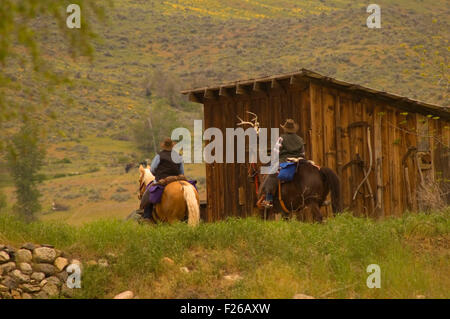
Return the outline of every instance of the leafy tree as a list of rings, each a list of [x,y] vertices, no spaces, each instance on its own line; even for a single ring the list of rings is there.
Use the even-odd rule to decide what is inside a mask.
[[[174,108],[188,110],[192,109],[192,103],[189,103],[185,97],[180,94],[182,87],[179,78],[175,75],[156,67],[148,76],[145,81],[146,95],[150,97],[150,98],[155,97],[162,98],[166,99],[168,104]]]
[[[40,208],[39,200],[40,195],[36,185],[40,182],[38,172],[43,163],[45,152],[42,137],[43,130],[49,126],[54,115],[41,111],[46,103],[47,96],[55,86],[69,82],[67,76],[55,71],[51,61],[45,53],[47,38],[49,34],[53,37],[57,29],[56,36],[61,38],[61,44],[69,53],[72,58],[82,56],[93,57],[93,51],[92,39],[97,37],[91,28],[94,20],[104,18],[104,2],[89,0],[76,0],[81,9],[81,29],[69,29],[66,24],[67,14],[66,9],[73,1],[66,0],[0,0],[0,132],[0,155],[5,154],[8,168],[13,178],[16,187],[17,201],[16,208],[29,220],[33,219],[34,215]],[[14,125],[8,125],[8,130],[3,125],[8,121],[14,121]],[[39,127],[36,122],[46,122],[46,126]],[[20,70],[23,77],[19,79],[15,74]],[[22,96],[22,102],[15,102],[17,96]]]
[[[144,154],[146,156],[151,153],[156,154],[159,150],[159,143],[166,137],[170,137],[172,130],[181,125],[181,121],[179,119],[178,112],[171,107],[165,99],[153,99],[148,116],[144,119],[139,120],[139,122],[134,125],[133,134],[134,132],[134,139],[137,146]]]
[[[25,119],[21,128],[12,138],[7,147],[7,165],[13,177],[16,189],[17,202],[15,206],[15,210],[28,221],[33,220],[35,213],[42,209],[38,199],[41,195],[37,187],[37,183],[41,182],[41,178],[38,173],[43,164],[45,156],[45,146],[40,142],[39,131],[38,127],[34,123],[27,119]]]

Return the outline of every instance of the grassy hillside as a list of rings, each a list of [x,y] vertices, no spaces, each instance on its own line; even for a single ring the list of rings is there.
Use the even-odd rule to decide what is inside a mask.
[[[170,0],[166,1],[146,0],[114,0],[114,7],[109,9],[107,24],[94,24],[99,36],[95,43],[96,53],[92,62],[82,58],[72,62],[55,31],[42,35],[45,41],[44,56],[52,60],[57,73],[66,74],[70,82],[49,88],[46,83],[36,83],[28,65],[9,64],[6,69],[13,84],[6,98],[19,106],[33,102],[44,105],[45,115],[56,118],[48,124],[46,116],[44,125],[49,127],[47,165],[42,173],[50,180],[43,185],[44,201],[47,207],[64,191],[59,188],[89,183],[88,193],[101,193],[113,184],[129,189],[130,199],[118,205],[109,199],[113,195],[109,192],[99,197],[99,208],[92,210],[85,208],[88,212],[115,215],[127,201],[126,209],[136,206],[132,183],[136,183],[136,171],[126,177],[120,174],[124,163],[152,156],[140,152],[133,141],[133,128],[148,116],[150,104],[163,99],[164,108],[176,111],[184,126],[191,127],[194,118],[201,118],[201,106],[179,101],[178,90],[238,79],[242,79],[291,71],[304,67],[345,80],[431,102],[449,105],[443,91],[432,77],[436,71],[414,54],[416,47],[426,57],[438,50],[448,56],[449,27],[448,23],[449,9],[446,0],[423,0],[377,1],[382,9],[382,29],[372,31],[366,27],[366,2],[345,0],[316,1],[276,0]],[[7,186],[6,192],[12,202],[12,188],[3,163],[0,163],[0,187]],[[194,178],[204,179],[204,168],[195,166],[192,170]],[[6,123],[0,130],[10,132],[16,129],[15,122]],[[71,219],[71,209],[68,213],[59,211],[54,218]],[[40,25],[47,24],[44,18],[35,22],[38,35]],[[46,93],[41,101],[41,93]]]
[[[131,290],[140,298],[290,298],[299,293],[310,295],[317,298],[420,298],[449,298],[450,270],[449,246],[450,240],[450,210],[428,214],[416,214],[378,222],[354,217],[344,214],[321,225],[295,222],[265,222],[254,219],[232,219],[212,224],[203,224],[194,229],[184,224],[152,226],[113,220],[102,220],[76,228],[65,224],[42,222],[24,224],[11,217],[0,215],[0,242],[17,246],[25,242],[48,243],[83,262],[82,287],[76,294],[81,298],[109,298],[125,290]],[[369,264],[378,264],[381,268],[381,289],[367,289],[366,282],[368,275],[366,269]],[[88,261],[109,257],[110,267],[89,266]],[[162,262],[164,256],[172,259],[174,263]],[[239,280],[227,280],[226,276],[231,276]],[[180,267],[187,267],[188,271],[181,271]],[[117,257],[111,259],[111,253]]]

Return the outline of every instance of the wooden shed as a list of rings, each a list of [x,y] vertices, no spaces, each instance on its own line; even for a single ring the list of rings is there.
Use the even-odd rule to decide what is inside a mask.
[[[184,91],[191,101],[202,103],[204,107],[204,128],[215,127],[223,129],[236,127],[238,116],[246,120],[250,119],[249,111],[257,114],[261,127],[278,128],[288,118],[293,118],[300,126],[299,134],[306,141],[306,156],[320,165],[332,168],[341,179],[343,207],[353,211],[355,215],[376,217],[398,215],[407,210],[425,209],[440,201],[445,205],[449,203],[450,161],[449,153],[450,133],[450,109],[330,78],[302,68],[298,72],[235,82],[214,86]],[[215,163],[206,165],[207,200],[206,221],[220,220],[228,216],[246,217],[254,215],[256,202],[255,185],[248,177],[248,164]]]

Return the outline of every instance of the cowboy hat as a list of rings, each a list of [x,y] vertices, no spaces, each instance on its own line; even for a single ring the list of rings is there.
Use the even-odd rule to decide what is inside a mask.
[[[173,147],[176,143],[169,138],[165,138],[163,142],[161,142],[160,146],[162,150],[171,151]]]
[[[292,119],[287,119],[284,125],[280,125],[284,132],[289,133],[295,133],[298,131],[299,127],[299,125]]]

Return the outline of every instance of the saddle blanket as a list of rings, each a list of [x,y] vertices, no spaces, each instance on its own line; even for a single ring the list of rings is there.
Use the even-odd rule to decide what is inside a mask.
[[[147,188],[149,188],[149,199],[152,204],[157,204],[161,202],[161,198],[164,191],[164,189],[166,185],[161,185],[161,184],[153,182],[149,184]],[[187,182],[194,186],[197,191],[198,191],[197,187],[196,186],[197,181],[195,180],[188,180]]]
[[[296,163],[292,162],[282,162],[284,163],[280,163],[280,172],[279,170],[278,178],[280,181],[289,182],[293,180],[295,175],[297,166]]]
[[[304,161],[309,163],[320,170],[320,167],[312,161],[311,160],[307,160],[301,157],[297,158],[288,158],[288,162],[286,162],[280,163],[280,166],[278,175],[278,179],[283,182],[289,182],[293,180],[294,178],[295,172],[296,174],[297,163],[300,162]]]

